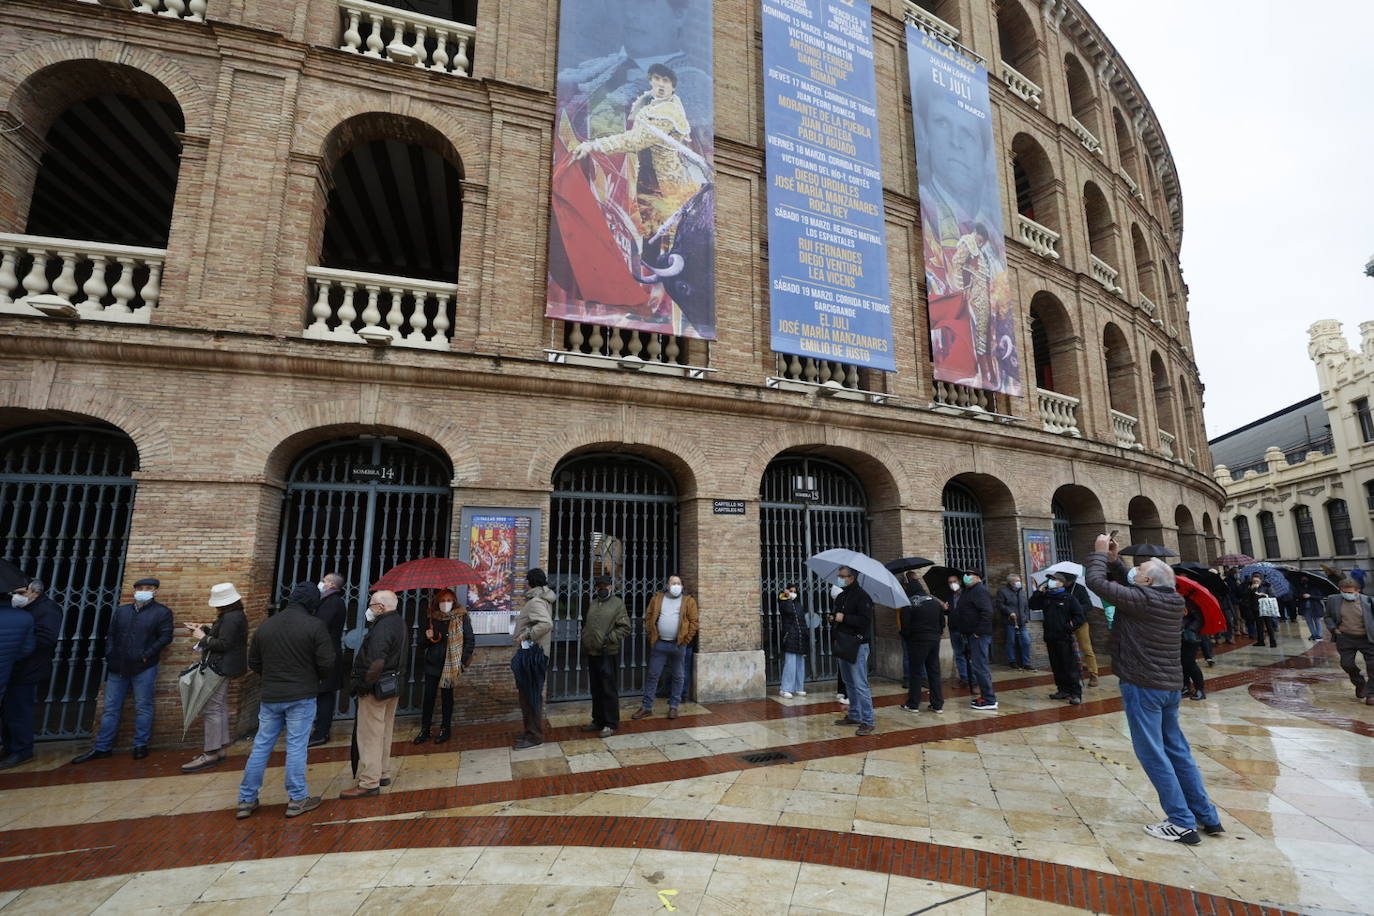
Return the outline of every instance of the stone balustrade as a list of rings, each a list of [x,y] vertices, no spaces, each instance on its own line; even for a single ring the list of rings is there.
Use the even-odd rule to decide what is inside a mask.
[[[68,308],[72,317],[127,323],[149,324],[160,295],[160,282],[166,255],[165,249],[113,245],[100,242],[6,234],[0,234],[0,314],[41,315]],[[50,311],[35,308],[29,301],[40,296]]]
[[[1070,115],[1070,122],[1072,130],[1089,152],[1096,153],[1100,153],[1101,149],[1101,142],[1079,121],[1074,117]]]
[[[1033,107],[1039,109],[1042,101],[1042,88],[1022,74],[1005,61],[1003,59],[1000,63],[1000,74],[1010,91],[1025,101]]]
[[[1118,285],[1119,271],[1094,255],[1089,254],[1091,276],[1105,288],[1108,292],[1119,295],[1123,292],[1122,288]]]
[[[905,4],[906,21],[914,25],[919,29],[935,36],[958,42],[961,33],[958,28],[948,23],[914,3],[908,0]]]
[[[1047,432],[1075,437],[1080,437],[1077,416],[1080,399],[1044,389],[1036,388],[1042,427]]]
[[[474,26],[361,0],[337,0],[342,23],[342,51],[438,72],[469,76],[471,46],[477,33]]]
[[[79,0],[89,4],[153,14],[168,18],[175,18],[199,22],[204,21],[207,7],[207,0]]]
[[[775,354],[777,378],[819,384],[834,382],[845,388],[860,389],[859,369],[856,365],[779,353]]]
[[[1160,452],[1167,458],[1171,460],[1175,459],[1176,455],[1176,436],[1169,432],[1161,429],[1158,433],[1160,442]]]
[[[952,407],[967,411],[993,413],[994,409],[993,393],[982,389],[936,380],[934,384],[935,404]]]
[[[1155,303],[1142,293],[1139,297],[1139,307],[1146,315],[1153,319],[1157,313],[1157,307]]]
[[[1119,447],[1137,449],[1141,447],[1137,437],[1137,431],[1139,423],[1138,419],[1122,412],[1112,409],[1110,413],[1116,441]]]
[[[575,322],[565,322],[564,341],[567,352],[605,357],[616,360],[636,360],[673,365],[688,365],[688,340],[679,336]]]
[[[1060,238],[1060,234],[1020,214],[1016,214],[1016,234],[1018,239],[1038,255],[1051,260],[1057,260],[1061,257],[1057,250],[1057,245]]]
[[[458,284],[307,266],[306,273],[313,288],[313,303],[310,312],[315,320],[303,330],[305,338],[352,343],[368,343],[368,336],[379,337],[378,331],[390,331],[392,345],[413,348],[449,350],[453,319],[451,309],[455,303]]]

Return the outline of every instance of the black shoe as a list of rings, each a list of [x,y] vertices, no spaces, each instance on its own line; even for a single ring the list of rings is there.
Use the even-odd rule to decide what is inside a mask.
[[[19,766],[32,759],[34,754],[30,753],[26,755],[11,754],[6,756],[0,760],[0,770],[3,770]]]
[[[134,760],[140,760],[149,756],[149,749],[147,745],[134,746],[132,755]]]
[[[580,727],[580,731],[585,733],[600,732],[604,726],[594,723],[590,723]]]
[[[527,735],[520,738],[513,746],[515,750],[519,750],[528,749],[541,746],[543,742],[535,739]]]
[[[1223,826],[1219,823],[1216,824],[1204,825],[1201,828],[1204,833],[1209,836],[1217,836],[1225,832]]]
[[[383,778],[379,780],[379,786],[384,787],[389,787],[393,781],[389,778]]]
[[[1272,648],[1277,648],[1276,642],[1272,641],[1269,642],[1269,647]]]
[[[1189,695],[1187,699],[1198,701],[1206,699],[1206,695],[1204,691],[1199,690]]]
[[[852,719],[848,717],[834,720],[833,724],[837,726],[857,726],[863,724],[857,720]]]
[[[323,735],[325,736],[311,737],[308,743],[308,747],[315,747],[324,745],[328,743],[330,739],[330,735]]]
[[[413,740],[412,743],[416,745],[420,745],[426,743],[430,740],[430,730],[427,728],[421,730]]]
[[[1064,700],[1069,698],[1068,694],[1061,692],[1058,692],[1048,695],[1048,698],[1054,700]]]
[[[1208,667],[1214,667],[1215,662],[1214,659],[1209,659],[1206,660],[1206,662]]]
[[[910,712],[919,712],[919,706],[912,706],[905,704],[900,704],[899,708],[905,711]]]
[[[435,744],[441,744],[446,743],[449,739],[451,734],[449,726],[443,726],[433,740]]]
[[[72,759],[69,763],[76,764],[80,764],[92,760],[112,757],[112,751],[108,750],[99,750],[92,748]]]
[[[1254,642],[1253,647],[1264,647],[1266,643],[1262,640]]]

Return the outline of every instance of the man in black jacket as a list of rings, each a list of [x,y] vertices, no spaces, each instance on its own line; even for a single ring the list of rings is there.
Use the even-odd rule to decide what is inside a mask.
[[[937,713],[943,712],[943,701],[939,655],[944,626],[944,607],[941,602],[930,596],[919,579],[914,577],[903,584],[909,598],[909,605],[901,610],[901,633],[909,663],[910,672],[907,703],[900,707],[909,712],[919,712],[922,674],[930,692],[929,712]]]
[[[868,594],[858,585],[856,572],[848,567],[840,567],[838,571],[839,585],[832,588],[833,604],[833,620],[837,638],[848,637],[858,642],[857,656],[852,662],[837,657],[847,687],[850,704],[847,715],[834,724],[841,725],[858,725],[856,735],[865,736],[875,734],[876,720],[868,679],[868,664],[873,603]]]
[[[360,650],[354,656],[350,693],[358,698],[356,716],[356,736],[359,754],[357,785],[341,792],[340,799],[352,799],[378,795],[381,784],[390,784],[391,774],[390,754],[397,706],[399,702],[399,684],[403,673],[408,641],[406,623],[397,610],[399,601],[395,593],[383,590],[373,593],[367,611],[369,629]],[[379,696],[379,686],[383,687],[392,680],[393,675],[397,691],[387,696]]]
[[[998,591],[994,605],[1005,625],[1007,661],[1009,667],[1022,670],[1033,670],[1029,663],[1031,648],[1029,629],[1029,612],[1028,599],[1019,573],[1012,573],[1007,577],[1005,586]]]
[[[259,726],[239,790],[236,818],[248,818],[259,806],[258,797],[268,759],[282,732],[286,731],[285,785],[289,801],[284,816],[294,817],[318,807],[321,797],[309,795],[306,778],[307,747],[319,683],[335,665],[335,649],[322,622],[312,615],[320,600],[316,583],[306,582],[294,586],[284,609],[260,624],[249,646],[248,667],[260,675]]]
[[[1077,599],[1072,588],[1071,578],[1056,574],[1049,577],[1029,599],[1028,607],[1043,611],[1044,638],[1057,689],[1049,699],[1068,700],[1071,705],[1081,705],[1082,684],[1074,654],[1075,633],[1086,620],[1086,612]]]
[[[169,609],[155,600],[161,582],[157,578],[145,577],[134,582],[133,602],[117,607],[112,617],[106,644],[107,677],[103,712],[97,736],[92,748],[71,760],[74,765],[110,756],[119,728],[123,704],[131,688],[134,695],[135,710],[134,759],[146,759],[153,729],[154,696],[161,651],[172,641],[173,615]]]
[[[62,609],[45,594],[45,584],[39,580],[31,580],[26,586],[12,593],[10,602],[13,607],[26,610],[33,618],[35,642],[34,651],[16,663],[0,703],[0,730],[3,734],[4,756],[0,760],[0,771],[20,765],[32,758],[34,741],[33,716],[39,690],[45,688],[49,681],[56,644],[61,633],[63,616]]]
[[[317,697],[316,715],[309,743],[311,747],[322,745],[330,740],[333,719],[337,708],[337,694],[342,682],[342,657],[341,646],[347,612],[344,595],[345,580],[339,573],[326,573],[319,582],[320,602],[315,614],[325,625],[337,654],[336,665],[329,676],[321,680]]]
[[[998,705],[992,681],[989,660],[992,639],[994,612],[991,596],[979,572],[968,572],[961,575],[957,584],[951,576],[952,601],[949,615],[951,632],[962,634],[969,649],[969,678],[980,694],[969,706],[976,711],[996,711]]]

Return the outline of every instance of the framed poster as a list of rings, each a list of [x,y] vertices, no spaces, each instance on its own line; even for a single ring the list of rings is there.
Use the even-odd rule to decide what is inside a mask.
[[[523,577],[529,569],[539,565],[538,540],[541,529],[541,513],[539,509],[503,507],[464,507],[461,516],[459,558],[481,572],[482,583],[461,589],[457,599],[464,602],[470,616],[477,645],[509,645],[511,631],[523,603]]]
[[[1030,575],[1055,563],[1055,551],[1054,532],[1049,529],[1022,529],[1023,554],[1025,563],[1025,582],[1030,583]]]

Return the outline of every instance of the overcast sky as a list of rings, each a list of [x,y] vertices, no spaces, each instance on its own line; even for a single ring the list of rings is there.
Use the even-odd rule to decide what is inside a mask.
[[[1259,0],[1082,0],[1137,78],[1161,124],[1179,172],[1184,208],[1182,266],[1188,287],[1192,334],[1205,392],[1207,431],[1212,438],[1319,392],[1314,368],[1307,356],[1308,326],[1329,317],[1344,322],[1347,339],[1358,348],[1358,322],[1374,319],[1374,279],[1363,276],[1363,265],[1374,252],[1374,119],[1374,0],[1316,0],[1303,4]]]

